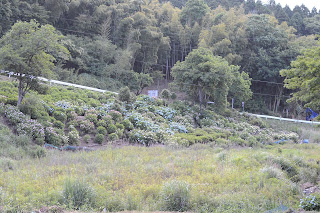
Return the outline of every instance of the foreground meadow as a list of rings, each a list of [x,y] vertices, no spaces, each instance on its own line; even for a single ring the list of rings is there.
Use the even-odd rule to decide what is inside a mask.
[[[200,212],[263,212],[283,205],[295,209],[299,208],[299,199],[303,197],[301,184],[308,182],[316,185],[317,179],[320,146],[311,144],[296,144],[270,145],[263,148],[244,148],[224,149],[202,144],[197,144],[188,148],[177,148],[160,146],[148,147],[133,146],[115,147],[110,146],[102,150],[87,152],[69,152],[49,151],[46,157],[38,159],[26,158],[22,160],[11,161],[4,164],[2,159],[0,179],[0,202],[1,210],[13,212],[26,212],[46,206],[61,206],[66,209],[77,209],[83,211],[112,211],[133,210],[154,211],[158,210],[179,211],[177,210]]]

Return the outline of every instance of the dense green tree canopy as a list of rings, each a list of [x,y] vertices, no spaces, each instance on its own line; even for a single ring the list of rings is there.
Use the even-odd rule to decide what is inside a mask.
[[[197,23],[201,23],[202,19],[208,10],[209,9],[207,5],[204,1],[200,0],[189,0],[186,4],[186,5],[182,10],[181,14],[181,18],[182,24],[192,26],[197,22]]]
[[[242,78],[238,71],[239,67],[233,65],[229,65],[227,61],[218,56],[214,56],[209,49],[201,48],[193,51],[187,56],[185,62],[179,62],[173,67],[172,72],[176,83],[182,91],[184,91],[192,98],[196,98],[199,102],[201,110],[201,105],[211,97],[213,98],[217,111],[224,111],[227,105],[227,98],[230,86],[235,82],[234,79],[241,79],[244,81],[238,81],[234,86],[239,88],[243,88],[244,92],[250,94],[250,86],[235,85],[238,84],[250,85],[248,77],[247,79]]]
[[[52,69],[53,69],[56,58],[66,58],[68,51],[61,43],[63,36],[56,32],[53,26],[49,25],[44,25],[40,26],[40,24],[34,21],[28,22],[18,22],[0,39],[0,67],[17,73],[19,82],[19,93],[18,106],[25,95],[36,80],[35,77],[42,76],[50,76]]]
[[[141,73],[152,76],[159,70],[167,81],[174,80],[171,71],[173,66],[179,61],[183,62],[188,54],[199,47],[210,49],[215,56],[220,56],[230,64],[238,66],[241,72],[246,71],[252,80],[253,99],[260,99],[263,106],[267,105],[269,110],[277,111],[278,107],[285,107],[285,97],[291,92],[282,86],[284,78],[279,75],[279,70],[288,68],[291,60],[295,59],[301,49],[308,48],[314,45],[315,35],[320,32],[318,28],[319,17],[317,7],[310,11],[303,5],[297,6],[292,10],[287,6],[283,8],[273,0],[266,3],[259,0],[172,0],[166,1],[150,0],[123,0],[119,1],[101,0],[27,0],[0,0],[0,37],[4,35],[17,20],[28,21],[34,19],[42,25],[50,24],[65,35],[64,43],[72,56],[64,63],[57,63],[54,72],[57,79],[115,91],[127,85],[132,91],[138,91],[137,86],[129,79],[135,79]]]
[[[320,15],[316,15],[313,17],[304,19],[305,31],[306,29],[307,34],[316,34],[320,35]]]
[[[316,110],[320,110],[320,47],[316,47],[314,48],[305,50],[302,55],[297,58],[296,60],[291,63],[291,69],[284,70],[280,71],[282,76],[286,77],[285,82],[285,87],[289,89],[294,90],[293,97],[288,101],[300,101]]]

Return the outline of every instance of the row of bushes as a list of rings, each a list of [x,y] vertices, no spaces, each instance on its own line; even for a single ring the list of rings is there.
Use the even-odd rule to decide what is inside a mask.
[[[164,184],[158,194],[161,211],[174,211],[181,212],[186,211],[191,209],[191,198],[190,193],[191,187],[188,183],[181,181],[174,180]],[[72,209],[78,210],[83,209],[92,209],[97,208],[96,203],[97,194],[91,186],[87,183],[83,181],[76,180],[72,180],[68,179],[65,183],[62,195],[60,200],[61,204],[66,206],[67,208]],[[114,197],[107,200],[106,205],[104,208],[109,212],[129,210],[138,210],[139,203],[135,202],[133,197],[128,197],[127,202],[123,202],[121,198]]]
[[[58,146],[66,144],[78,144],[79,140],[79,135],[78,131],[74,129],[66,136],[63,129],[64,123],[57,121],[53,124],[56,128],[49,126],[46,127],[44,126],[36,120],[32,119],[27,115],[24,115],[17,107],[9,105],[5,105],[2,103],[0,103],[0,114],[4,115],[8,120],[14,127],[17,134],[20,135],[26,135],[32,138],[35,143],[42,146],[45,142],[53,145]]]
[[[30,115],[32,119],[35,119],[45,127],[53,127],[47,131],[47,140],[56,144],[68,143],[65,137],[55,137],[63,133],[66,124],[69,132],[67,135],[71,139],[69,143],[76,144],[79,137],[88,134],[96,134],[96,143],[103,143],[102,136],[114,139],[128,137],[132,141],[147,145],[154,143],[165,143],[162,139],[175,134],[173,141],[188,146],[197,143],[236,144],[243,146],[253,146],[261,144],[267,144],[279,139],[298,141],[299,136],[295,134],[283,133],[268,129],[266,123],[260,119],[245,115],[243,116],[238,113],[231,111],[224,116],[216,114],[209,110],[203,110],[201,115],[197,106],[192,106],[188,103],[179,101],[173,102],[168,108],[163,100],[159,99],[154,99],[144,95],[132,98],[129,90],[125,92],[116,99],[114,95],[80,91],[74,88],[50,87],[51,94],[35,95],[31,95],[27,97],[19,108],[23,113]],[[193,134],[198,131],[193,128],[196,124],[199,128],[216,129],[227,129],[227,131],[215,131],[201,135]],[[96,105],[88,104],[91,100],[89,99],[95,99]],[[85,120],[77,119],[79,116],[84,116]],[[132,133],[128,132],[135,129]],[[84,99],[79,102],[76,101]]]

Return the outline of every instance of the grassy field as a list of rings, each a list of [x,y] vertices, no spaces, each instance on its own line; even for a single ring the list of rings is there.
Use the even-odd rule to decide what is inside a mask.
[[[2,164],[2,171],[0,177],[0,203],[3,210],[11,210],[15,212],[30,211],[41,207],[58,205],[68,209],[76,208],[75,200],[70,195],[66,198],[66,188],[71,185],[72,190],[86,191],[80,195],[85,200],[84,205],[78,206],[79,209],[100,211],[105,209],[109,211],[136,210],[152,211],[161,210],[170,210],[170,204],[165,198],[171,194],[167,190],[174,189],[177,197],[186,198],[186,210],[197,212],[262,212],[276,207],[282,204],[297,210],[302,193],[299,183],[306,182],[312,182],[316,184],[320,149],[319,145],[307,145],[289,144],[272,146],[256,149],[245,148],[224,150],[206,145],[198,144],[189,148],[151,147],[128,146],[119,148],[110,146],[104,150],[89,152],[81,152],[73,153],[54,151],[49,151],[46,157],[39,159],[26,158],[23,160],[13,161],[10,168],[5,169],[6,164]]]
[[[66,87],[43,87],[41,91],[30,93],[19,108],[15,107],[17,96],[16,82],[0,82],[0,212],[15,213],[22,212],[57,213],[63,210],[74,212],[164,211],[209,212],[263,212],[285,206],[295,210],[299,209],[300,199],[306,199],[306,205],[313,205],[313,198],[305,198],[304,185],[319,190],[320,134],[319,127],[315,126],[259,119],[246,114],[240,115],[236,110],[228,110],[223,114],[217,114],[213,109],[207,108],[200,114],[198,106],[187,102],[176,101],[169,104],[164,100],[150,98],[146,96],[132,96],[128,101],[110,94],[102,94]],[[46,143],[62,148],[69,146],[94,146],[94,151],[86,152],[70,152],[54,150],[47,150],[42,146]],[[303,139],[308,139],[310,144],[299,144]],[[317,205],[320,207],[320,197]]]

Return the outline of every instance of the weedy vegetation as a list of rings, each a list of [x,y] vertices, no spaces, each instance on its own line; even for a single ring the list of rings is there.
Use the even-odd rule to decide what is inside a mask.
[[[2,88],[12,91],[12,95],[1,90],[2,95],[8,95],[0,105],[0,209],[5,212],[30,212],[45,206],[49,207],[56,206],[69,210],[90,211],[178,211],[201,212],[263,212],[284,205],[293,209],[318,210],[318,195],[305,196],[301,186],[307,182],[317,187],[320,170],[319,144],[315,138],[319,129],[315,126],[280,123],[255,118],[246,114],[242,115],[235,111],[229,111],[224,115],[220,115],[209,109],[203,110],[201,115],[198,107],[176,101],[169,104],[160,99],[153,99],[146,96],[139,96],[130,102],[123,102],[113,94],[103,94],[62,87],[49,87],[50,93],[42,94],[33,92],[27,95],[19,108],[12,105],[10,100],[15,97],[14,83],[0,81]],[[60,147],[68,145],[96,147],[94,151],[69,152],[42,148],[45,143]],[[302,139],[309,139],[310,144],[299,144]],[[30,101],[40,103],[37,105],[27,105]],[[273,142],[281,140],[279,144]]]

